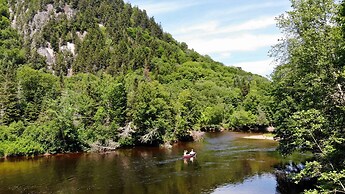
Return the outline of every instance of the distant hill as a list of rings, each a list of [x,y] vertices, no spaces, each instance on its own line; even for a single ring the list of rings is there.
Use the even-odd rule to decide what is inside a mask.
[[[34,57],[33,62],[42,62],[35,58],[36,53],[44,57],[49,70],[53,71],[55,75],[70,75],[82,72],[95,73],[101,70],[113,74],[121,73],[140,68],[145,68],[152,69],[151,61],[155,58],[159,58],[174,64],[182,64],[187,61],[203,61],[206,59],[195,52],[188,49],[186,43],[178,43],[169,33],[164,33],[160,25],[155,22],[153,17],[151,18],[147,16],[146,12],[123,2],[122,0],[106,1],[95,1],[91,0],[73,1],[43,1],[13,1],[10,3],[12,24],[24,37],[24,44],[29,50],[31,57]]]
[[[44,0],[30,1],[0,0],[1,28],[0,56],[1,90],[3,94],[0,100],[1,109],[0,114],[0,155],[28,155],[86,150],[91,148],[129,146],[140,144],[158,144],[189,139],[189,132],[193,130],[234,129],[245,130],[268,126],[272,117],[269,105],[270,99],[266,92],[270,85],[270,81],[260,76],[249,73],[234,67],[228,67],[188,48],[186,44],[177,41],[158,24],[143,11],[120,0]]]

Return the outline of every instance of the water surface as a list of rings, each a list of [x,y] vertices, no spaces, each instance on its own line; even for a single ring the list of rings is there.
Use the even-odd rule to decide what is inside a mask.
[[[223,133],[209,133],[202,142],[179,144],[169,150],[155,147],[139,147],[131,149],[124,149],[105,154],[90,153],[74,154],[26,159],[17,158],[0,161],[0,193],[108,193],[131,194],[168,194],[189,193],[193,194],[206,193],[253,193],[260,194],[281,193],[274,172],[274,166],[288,160],[281,157],[275,150],[277,142],[266,140],[255,140],[242,138],[245,134],[225,132]],[[182,160],[183,149],[189,150],[193,148],[198,154],[195,160]]]

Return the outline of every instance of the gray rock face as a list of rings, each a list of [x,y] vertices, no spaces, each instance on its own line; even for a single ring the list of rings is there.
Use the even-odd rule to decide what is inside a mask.
[[[68,20],[72,19],[76,14],[76,11],[72,9],[69,5],[65,5],[64,9],[64,13],[66,14]]]
[[[84,39],[87,34],[87,32],[85,31],[82,33],[78,31],[76,33],[79,39],[82,40]]]
[[[33,22],[29,24],[31,33],[30,32],[30,37],[33,37],[37,32],[41,31],[44,26],[49,20],[50,19],[49,16],[50,13],[46,11],[42,12],[39,12],[36,14],[35,15],[32,21]]]
[[[48,65],[48,69],[52,69],[52,67],[56,62],[56,52],[52,48],[49,42],[42,42],[42,37],[41,32],[44,27],[50,20],[55,19],[61,18],[60,16],[64,14],[66,15],[68,20],[73,19],[76,15],[77,11],[72,8],[71,6],[66,4],[62,6],[62,12],[56,7],[52,4],[47,4],[43,9],[35,13],[30,21],[26,22],[25,18],[29,10],[23,6],[24,0],[18,0],[15,7],[11,7],[10,11],[12,20],[12,26],[17,29],[23,34],[26,41],[30,43],[32,49],[37,49],[38,54],[46,58],[46,62]],[[59,51],[67,51],[72,53],[73,57],[76,55],[75,51],[75,47],[74,43],[69,42],[65,43],[60,41],[60,46]],[[81,41],[86,34],[84,31],[83,34],[79,34]],[[36,44],[40,41],[40,45]],[[41,45],[49,45],[47,46],[39,46]],[[72,73],[72,70],[69,71]]]
[[[67,45],[62,46],[60,47],[60,51],[67,51],[73,54],[74,57],[75,55],[75,44],[73,43],[67,42]]]
[[[67,42],[67,45],[65,45],[60,47],[60,51],[65,52],[71,53],[73,58],[76,55],[75,50],[75,44],[73,43]],[[73,69],[70,65],[68,68],[67,66],[67,77],[71,77],[73,74]]]
[[[46,57],[46,61],[49,66],[54,65],[56,61],[55,54],[52,48],[48,46],[49,47],[42,47],[38,48],[37,52],[39,52],[37,53],[43,56]]]

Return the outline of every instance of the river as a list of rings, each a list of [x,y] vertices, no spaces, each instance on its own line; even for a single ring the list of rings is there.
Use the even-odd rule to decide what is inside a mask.
[[[247,134],[227,132],[221,133],[207,133],[203,142],[181,143],[172,147],[172,149],[166,149],[154,147],[138,147],[130,149],[120,149],[114,152],[104,154],[92,153],[69,154],[45,157],[8,159],[0,161],[0,193],[107,193],[130,194],[187,194],[212,193],[217,194],[234,193],[238,194],[245,193],[265,194],[276,193],[290,193],[280,187],[274,172],[274,167],[280,164],[299,159],[304,157],[282,158],[275,150],[277,142],[269,140],[255,140],[242,138]],[[184,149],[190,150],[193,148],[197,153],[197,158],[192,161],[181,158]]]

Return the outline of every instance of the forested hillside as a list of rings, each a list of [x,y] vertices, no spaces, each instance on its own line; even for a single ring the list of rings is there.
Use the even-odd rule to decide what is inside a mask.
[[[131,146],[141,144],[158,144],[188,139],[191,130],[207,130],[211,128],[246,129],[270,125],[272,116],[269,105],[270,99],[267,93],[270,83],[266,78],[246,72],[234,67],[227,67],[188,48],[187,44],[178,42],[142,10],[125,3],[121,0],[44,0],[30,1],[0,0],[1,27],[0,36],[0,88],[1,92],[0,107],[0,156],[29,155],[70,152],[87,150],[96,145],[103,146]]]

